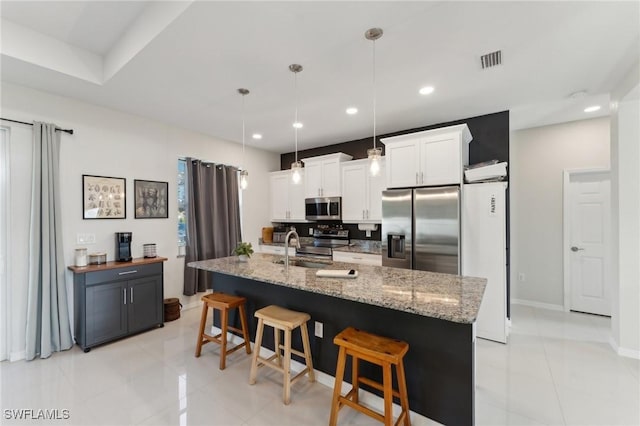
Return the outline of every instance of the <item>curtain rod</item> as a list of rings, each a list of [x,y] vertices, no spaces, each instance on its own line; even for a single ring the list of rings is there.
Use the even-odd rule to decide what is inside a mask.
[[[22,124],[29,125],[33,126],[33,123],[31,123],[15,120],[3,118],[0,118],[0,120],[5,121],[7,121]],[[61,131],[72,135],[74,134],[74,130],[72,129],[65,129],[57,128],[56,126],[56,131]]]

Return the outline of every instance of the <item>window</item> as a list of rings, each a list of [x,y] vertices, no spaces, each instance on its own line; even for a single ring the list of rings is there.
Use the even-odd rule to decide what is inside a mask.
[[[178,234],[178,246],[183,248],[186,244],[186,209],[187,205],[186,190],[186,160],[180,158],[178,161],[177,190],[178,222],[177,236]]]

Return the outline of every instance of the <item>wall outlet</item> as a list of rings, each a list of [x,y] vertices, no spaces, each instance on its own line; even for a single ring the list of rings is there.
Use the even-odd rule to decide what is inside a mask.
[[[89,233],[78,233],[77,236],[77,244],[95,244],[96,240],[95,238],[95,234]]]
[[[323,323],[316,321],[315,322],[315,333],[314,333],[316,337],[323,338]]]
[[[309,232],[308,230],[308,235],[311,235],[309,236],[313,235],[313,228],[312,227],[308,228]]]
[[[518,280],[521,282],[525,282],[525,274],[521,272],[518,275]]]

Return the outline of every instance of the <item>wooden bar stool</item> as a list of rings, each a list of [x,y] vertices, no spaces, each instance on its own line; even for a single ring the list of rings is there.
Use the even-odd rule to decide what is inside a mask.
[[[307,325],[310,315],[306,313],[289,310],[275,305],[271,305],[256,311],[254,316],[258,318],[258,323],[249,383],[255,385],[258,367],[264,365],[284,374],[283,399],[284,404],[290,404],[290,385],[307,373],[308,373],[310,383],[315,381]],[[265,324],[274,328],[274,338],[275,354],[268,358],[264,358],[259,356]],[[292,378],[290,368],[291,352],[305,358],[306,366],[302,371]],[[300,326],[304,353],[291,348],[291,338],[292,330]],[[280,345],[280,330],[284,331],[284,345]],[[281,352],[282,348],[284,352],[284,366]]]
[[[382,422],[387,426],[393,425],[393,418],[392,405],[394,396],[399,398],[402,410],[395,425],[400,425],[402,420],[405,426],[410,426],[409,408],[403,361],[403,357],[407,353],[409,346],[406,342],[379,336],[356,329],[350,326],[334,337],[334,344],[339,345],[339,351],[329,426],[335,426],[337,422],[338,412],[343,405],[347,405],[369,416]],[[359,403],[358,394],[360,383],[383,391],[384,395],[384,414],[379,413]],[[383,370],[383,380],[382,384],[359,375],[358,364],[360,359],[381,366]],[[352,356],[352,388],[345,396],[341,395],[341,390],[347,355]],[[396,367],[398,390],[392,388],[392,365]]]
[[[201,299],[203,303],[201,319],[195,356],[199,357],[201,353],[202,345],[210,342],[214,342],[221,345],[220,361],[220,370],[224,370],[226,366],[226,356],[245,346],[247,354],[251,354],[251,350],[245,308],[246,298],[227,294],[220,292],[215,292],[203,296]],[[204,333],[207,320],[207,314],[210,307],[215,314],[215,310],[219,310],[221,314],[221,333],[214,336]],[[242,330],[236,328],[228,325],[228,317],[229,309],[238,308],[241,322]],[[237,345],[230,349],[227,349],[227,333],[229,329],[243,336],[244,342]]]

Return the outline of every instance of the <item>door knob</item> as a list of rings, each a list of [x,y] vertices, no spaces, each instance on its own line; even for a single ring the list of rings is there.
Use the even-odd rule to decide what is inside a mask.
[[[576,252],[584,250],[584,248],[579,248],[575,246],[572,246],[571,249],[572,252]]]

